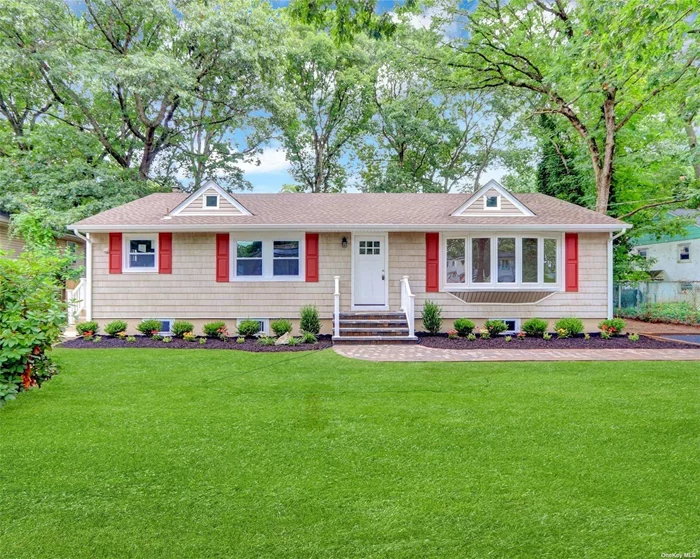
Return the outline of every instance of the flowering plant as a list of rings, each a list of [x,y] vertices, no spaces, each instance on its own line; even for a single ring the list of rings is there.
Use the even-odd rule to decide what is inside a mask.
[[[490,337],[490,333],[488,329],[484,328],[483,327],[480,331],[480,338],[483,339],[489,339]]]
[[[526,332],[522,331],[521,331],[517,333],[516,338],[519,340],[523,340],[525,339],[527,335]]]
[[[195,341],[196,339],[194,332],[190,331],[189,332],[185,332],[182,337],[183,337],[183,340],[188,341]]]
[[[448,338],[451,339],[457,339],[458,337],[458,331],[453,329],[448,331]]]

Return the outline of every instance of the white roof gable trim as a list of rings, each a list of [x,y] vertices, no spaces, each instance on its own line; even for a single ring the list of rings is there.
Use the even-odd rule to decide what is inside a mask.
[[[469,217],[487,216],[494,217],[535,216],[535,214],[514,196],[509,192],[499,183],[492,179],[477,191],[463,204],[450,215],[453,217],[461,217],[465,211],[476,202],[480,200],[488,191],[493,190],[497,191],[499,195],[508,200],[520,211],[516,214],[510,213],[504,213],[501,211],[489,211],[488,213],[478,214],[470,213]]]
[[[194,192],[175,208],[170,213],[168,217],[177,216],[195,200],[202,196],[205,192],[213,190],[222,198],[226,200],[241,213],[227,213],[209,212],[205,215],[253,215],[247,209],[222,188],[215,181],[207,181],[198,190]]]

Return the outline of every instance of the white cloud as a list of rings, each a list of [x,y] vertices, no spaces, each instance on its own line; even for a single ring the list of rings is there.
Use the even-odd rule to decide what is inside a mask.
[[[263,174],[275,174],[287,172],[291,164],[286,160],[285,152],[279,148],[269,147],[264,149],[258,158],[260,163],[258,166],[255,161],[241,163],[240,168],[244,171],[246,175]]]

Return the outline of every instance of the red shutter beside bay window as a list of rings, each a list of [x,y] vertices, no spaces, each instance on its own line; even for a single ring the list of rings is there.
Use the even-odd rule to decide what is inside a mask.
[[[159,270],[159,274],[172,274],[172,233],[167,233],[161,232],[159,235],[158,253]]]
[[[306,282],[319,282],[319,233],[306,233],[305,240],[305,255],[306,259],[305,264],[305,268]]]
[[[426,292],[439,292],[439,233],[426,233]]]
[[[578,292],[578,277],[579,273],[578,250],[578,234],[574,233],[565,233],[565,287],[567,292]]]
[[[109,233],[109,274],[122,274],[122,233]]]
[[[229,233],[216,234],[216,282],[229,282]]]

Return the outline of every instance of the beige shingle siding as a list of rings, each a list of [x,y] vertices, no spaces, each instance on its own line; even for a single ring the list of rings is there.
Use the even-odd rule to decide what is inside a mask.
[[[345,250],[341,245],[342,237],[352,238],[349,233],[321,233],[319,237],[320,261],[320,281],[315,283],[297,282],[241,282],[219,283],[215,282],[215,233],[174,233],[173,238],[173,274],[142,273],[108,274],[108,234],[94,234],[93,317],[98,320],[157,318],[227,320],[249,317],[262,318],[297,318],[301,305],[316,304],[323,319],[331,319],[333,311],[334,274],[341,277],[341,309],[350,310],[351,274],[351,242]],[[578,293],[559,292],[539,303],[530,305],[489,305],[467,304],[447,293],[425,293],[425,233],[389,233],[389,305],[391,310],[398,310],[400,305],[400,280],[406,274],[415,293],[418,329],[422,329],[419,313],[426,298],[443,305],[446,330],[453,320],[463,316],[478,320],[485,318],[520,318],[539,317],[550,319],[573,315],[592,321],[605,318],[607,311],[607,234],[579,234],[579,263],[580,277]]]
[[[510,200],[503,196],[501,198],[501,206],[499,210],[489,209],[485,209],[484,204],[484,198],[490,196],[501,196],[498,192],[494,190],[489,190],[481,197],[477,199],[467,208],[460,214],[466,216],[475,215],[479,215],[483,216],[484,214],[496,216],[503,214],[514,215],[512,214],[522,215],[522,211],[515,206]]]
[[[4,222],[0,222],[0,250],[7,251],[13,251],[11,255],[12,258],[16,258],[22,251],[24,247],[24,242],[20,239],[16,237],[11,237],[9,231],[9,224]]]
[[[173,274],[139,273],[108,274],[108,234],[94,234],[93,318],[98,319],[108,318],[137,319],[150,317],[163,318],[215,318],[228,319],[245,317],[268,318],[297,318],[302,305],[315,303],[323,317],[331,318],[334,304],[334,275],[339,275],[343,280],[341,304],[350,308],[350,248],[342,249],[341,240],[343,236],[350,237],[349,233],[321,234],[319,238],[320,261],[319,282],[241,282],[219,283],[215,282],[215,233],[174,233],[173,238]]]
[[[178,213],[183,216],[194,214],[205,214],[215,216],[218,214],[231,214],[242,215],[241,211],[222,196],[219,196],[219,208],[207,208],[204,204],[205,196],[210,195],[219,195],[215,190],[211,189],[206,191],[200,196],[196,198],[188,205]]]

